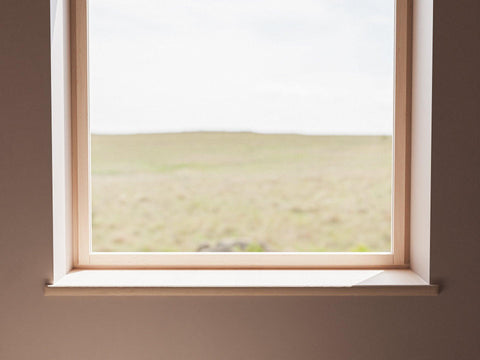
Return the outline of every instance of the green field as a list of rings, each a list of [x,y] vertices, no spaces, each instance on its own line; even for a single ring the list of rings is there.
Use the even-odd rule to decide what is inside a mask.
[[[242,133],[199,132],[189,133],[133,135],[92,135],[93,251],[311,251],[386,251],[390,250],[391,192],[391,136],[318,136]]]

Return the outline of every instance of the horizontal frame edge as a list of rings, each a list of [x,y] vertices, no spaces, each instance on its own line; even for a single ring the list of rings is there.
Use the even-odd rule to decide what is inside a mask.
[[[46,285],[44,289],[45,296],[435,296],[439,294],[440,290],[438,285],[381,285],[341,287],[271,287],[267,286],[263,287],[201,287],[197,286],[187,287],[164,286],[154,287],[116,287],[104,286],[100,287],[74,286],[64,286]]]

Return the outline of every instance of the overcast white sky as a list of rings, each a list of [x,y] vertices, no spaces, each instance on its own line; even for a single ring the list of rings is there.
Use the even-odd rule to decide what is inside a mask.
[[[131,133],[212,130],[226,131],[287,132],[311,134],[391,134],[393,117],[394,11],[394,0],[90,0],[89,5],[90,77],[90,108],[91,128],[93,133]]]

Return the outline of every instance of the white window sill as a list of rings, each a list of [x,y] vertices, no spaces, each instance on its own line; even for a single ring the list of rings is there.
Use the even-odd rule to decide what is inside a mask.
[[[439,294],[439,287],[427,283],[414,272],[410,270],[77,270],[71,272],[55,283],[45,287],[45,295],[50,296],[209,296],[433,296]]]

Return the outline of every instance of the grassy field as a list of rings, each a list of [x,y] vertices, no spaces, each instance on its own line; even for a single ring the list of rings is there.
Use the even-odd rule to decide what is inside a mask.
[[[92,135],[93,247],[94,251],[221,251],[226,249],[234,251],[388,251],[390,247],[391,136],[317,136],[240,133],[200,132],[194,133],[132,135]]]

